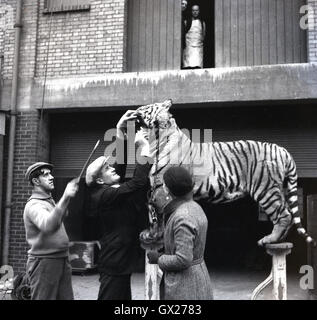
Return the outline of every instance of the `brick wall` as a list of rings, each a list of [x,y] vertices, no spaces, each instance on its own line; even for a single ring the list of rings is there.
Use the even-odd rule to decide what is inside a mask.
[[[9,264],[13,266],[15,272],[19,272],[25,268],[26,258],[28,247],[25,240],[25,233],[23,219],[23,212],[25,204],[31,192],[31,188],[27,181],[25,181],[24,174],[29,165],[37,161],[47,161],[49,156],[47,147],[42,148],[38,142],[39,128],[39,114],[36,110],[31,112],[18,113],[17,120],[17,128],[16,135],[14,169],[13,183],[12,208],[10,230]],[[40,135],[42,140],[44,141],[48,138],[47,134],[48,130],[47,126],[48,124],[47,118],[45,115]]]
[[[44,74],[48,43],[50,20],[52,19],[48,67],[47,74],[50,77],[58,76],[82,75],[104,73],[123,72],[125,63],[124,59],[125,43],[125,22],[126,0],[91,0],[91,7],[90,11],[50,14],[43,14],[43,0],[40,1],[38,42],[37,53],[37,62],[36,76],[41,78]]]
[[[26,78],[43,77],[45,68],[48,44],[50,22],[52,21],[49,56],[48,61],[48,77],[121,72],[125,70],[126,60],[125,62],[127,15],[127,0],[90,0],[91,6],[90,11],[56,13],[52,15],[43,13],[44,0],[23,0],[21,48],[20,61],[20,77]],[[3,79],[12,79],[14,44],[14,29],[16,0],[0,0],[0,52],[4,57],[4,63],[2,73]],[[2,18],[5,14],[10,18],[10,24]]]
[[[3,79],[11,79],[12,77],[13,60],[14,46],[14,31],[13,24],[14,26],[15,16],[16,0],[0,0],[0,19],[1,17],[0,24],[0,55],[3,55],[3,62],[2,75],[1,75]]]
[[[23,26],[21,30],[21,44],[19,72],[19,76],[22,78],[33,78],[35,70],[35,63],[37,31],[38,23],[37,24],[38,14],[38,5],[37,1],[31,0],[24,0],[22,10],[22,24]],[[0,0],[0,55],[3,54],[3,66],[2,75],[4,80],[12,79],[15,34],[14,25],[16,17],[16,0],[9,0],[3,1]]]
[[[310,23],[310,27],[308,31],[308,61],[311,62],[317,62],[317,0],[308,0],[307,2],[311,7],[313,9],[313,13],[309,22]]]
[[[91,11],[53,14],[48,69],[48,77],[57,77],[118,72],[124,72],[126,68],[125,56],[127,29],[127,0],[91,0]],[[24,172],[31,163],[40,160],[48,160],[49,151],[48,116],[44,115],[43,125],[39,134],[39,115],[37,111],[19,112],[17,119],[17,129],[15,151],[12,220],[11,221],[10,236],[11,240],[9,261],[18,272],[25,266],[27,248],[22,216],[25,203],[31,191],[30,187],[24,179]],[[46,59],[49,29],[51,14],[43,14],[43,0],[23,0],[23,25],[21,42],[20,77],[26,78],[43,77]],[[6,5],[8,9],[12,8],[13,18],[13,23],[7,24],[5,28],[0,28],[0,55],[4,54],[4,63],[2,73],[3,79],[11,79],[14,47],[14,32],[13,25],[15,16],[16,0],[0,0],[0,7]],[[309,62],[317,62],[317,0],[308,0],[308,3],[315,9],[314,22],[314,28],[308,31],[309,57]]]
[[[93,74],[115,72],[122,72],[126,70],[125,52],[126,48],[127,8],[127,0],[91,0],[91,11],[52,14],[52,24],[48,70],[48,76],[61,76]],[[44,0],[23,0],[23,24],[21,46],[21,65],[20,76],[30,78],[34,76],[43,77],[45,68],[49,29],[51,14],[43,14]],[[0,55],[4,54],[4,64],[2,72],[4,79],[11,79],[14,47],[14,30],[13,25],[15,17],[16,0],[0,0]],[[310,62],[317,62],[317,0],[308,0],[307,2],[314,10],[314,27],[308,31],[308,54]],[[10,23],[6,23],[4,16],[6,12]]]

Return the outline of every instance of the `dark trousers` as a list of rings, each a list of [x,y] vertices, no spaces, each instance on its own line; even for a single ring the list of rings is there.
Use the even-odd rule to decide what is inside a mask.
[[[31,300],[74,300],[72,285],[71,274],[71,267],[68,258],[45,258],[29,257],[27,264],[27,273],[29,278],[31,290]]]
[[[99,279],[100,283],[99,293],[98,296],[98,300],[131,300],[131,274],[125,275],[115,275],[101,274]]]

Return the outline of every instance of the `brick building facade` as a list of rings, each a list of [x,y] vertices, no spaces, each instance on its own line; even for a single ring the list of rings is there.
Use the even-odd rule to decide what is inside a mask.
[[[10,240],[9,263],[13,265],[15,270],[22,270],[25,266],[25,256],[27,249],[23,224],[23,209],[31,191],[30,187],[24,178],[25,169],[33,162],[40,160],[49,161],[49,148],[48,121],[43,121],[39,130],[40,113],[32,105],[32,87],[34,79],[42,79],[47,71],[47,77],[66,77],[72,75],[90,75],[119,72],[125,72],[125,59],[124,52],[126,44],[126,26],[125,1],[92,1],[90,11],[69,12],[58,14],[43,13],[44,1],[36,1],[28,0],[23,2],[22,34],[21,43],[19,74],[21,90],[19,96],[19,106],[22,111],[18,111],[16,136],[12,204],[12,213],[10,226]],[[2,92],[2,108],[7,111],[10,104],[10,83],[12,79],[14,48],[14,28],[16,1],[1,1],[4,22],[0,33],[0,54],[3,58],[1,76],[3,83]],[[4,177],[6,172],[6,165],[4,160]],[[5,182],[3,182],[3,195],[5,188]],[[49,40],[50,28],[51,30],[51,39]],[[3,229],[4,217],[1,224]],[[46,72],[46,59],[48,59]],[[4,209],[0,212],[3,216]]]
[[[196,104],[210,109],[227,105],[238,108],[243,105],[299,104],[303,103],[313,110],[316,106],[317,92],[316,88],[317,54],[317,0],[306,1],[314,10],[314,26],[307,30],[307,52],[306,63],[263,65],[252,65],[229,68],[219,67],[193,71],[161,68],[126,72],[132,69],[128,62],[128,55],[133,37],[138,36],[138,44],[146,55],[151,52],[149,60],[155,61],[155,50],[162,52],[162,40],[155,46],[155,37],[149,38],[146,33],[141,37],[141,23],[149,23],[142,18],[143,7],[135,0],[91,0],[86,2],[90,4],[90,10],[73,10],[54,13],[44,12],[45,1],[23,0],[21,51],[20,52],[18,109],[14,161],[14,171],[10,233],[9,263],[18,271],[24,268],[27,248],[22,219],[23,208],[31,190],[24,178],[25,169],[34,161],[55,159],[52,151],[57,143],[51,128],[64,119],[60,112],[71,114],[81,120],[79,110],[86,112],[114,112],[133,107],[167,98],[172,98],[176,106],[194,109]],[[1,16],[0,44],[1,66],[1,96],[0,111],[6,115],[7,122],[6,133],[4,137],[4,154],[0,160],[3,164],[3,176],[6,177],[6,153],[8,146],[11,84],[13,68],[14,44],[14,20],[16,8],[16,0],[0,0]],[[129,28],[135,13],[135,7],[139,8],[140,16],[140,30],[131,35]],[[148,5],[145,10],[151,10],[154,18],[150,32],[155,33],[155,23],[162,19],[163,13],[156,18],[155,9],[158,2],[146,1]],[[161,0],[162,6],[157,8],[162,12],[175,12],[175,17],[180,16],[170,0]],[[6,183],[5,178],[2,186],[1,235],[8,231],[3,229],[5,219],[4,214],[4,206]],[[167,34],[176,28],[180,22],[175,20],[173,29],[167,29]],[[307,174],[303,178],[317,178],[316,174]],[[166,43],[175,41],[167,36]],[[217,52],[217,38],[214,43]],[[159,33],[160,40],[165,36]],[[132,52],[130,62],[134,60]],[[46,96],[43,102],[43,90]]]

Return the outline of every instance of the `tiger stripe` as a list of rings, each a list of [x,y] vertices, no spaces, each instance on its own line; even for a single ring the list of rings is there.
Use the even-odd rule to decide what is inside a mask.
[[[213,142],[200,144],[192,141],[178,127],[168,110],[171,105],[171,101],[167,101],[141,107],[137,111],[142,117],[147,127],[158,131],[158,140],[151,144],[152,153],[158,155],[157,166],[151,166],[150,179],[158,175],[162,185],[162,178],[165,171],[172,165],[180,165],[189,166],[195,182],[194,195],[196,199],[207,199],[213,203],[221,203],[230,202],[245,196],[250,195],[266,213],[273,223],[274,227],[272,234],[261,239],[268,243],[283,240],[293,222],[299,234],[303,235],[307,242],[313,242],[312,238],[307,234],[301,223],[298,209],[297,180],[296,165],[290,153],[284,148],[273,143],[248,140],[242,140],[230,142]],[[160,151],[157,153],[157,145]],[[285,184],[286,190],[282,189]]]

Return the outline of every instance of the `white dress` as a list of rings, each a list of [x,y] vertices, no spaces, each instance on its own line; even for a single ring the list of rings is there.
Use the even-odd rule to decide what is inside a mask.
[[[204,39],[202,22],[198,19],[192,20],[192,24],[190,30],[186,34],[185,38],[186,44],[183,54],[183,67],[191,68],[198,67],[203,68],[203,43]]]

